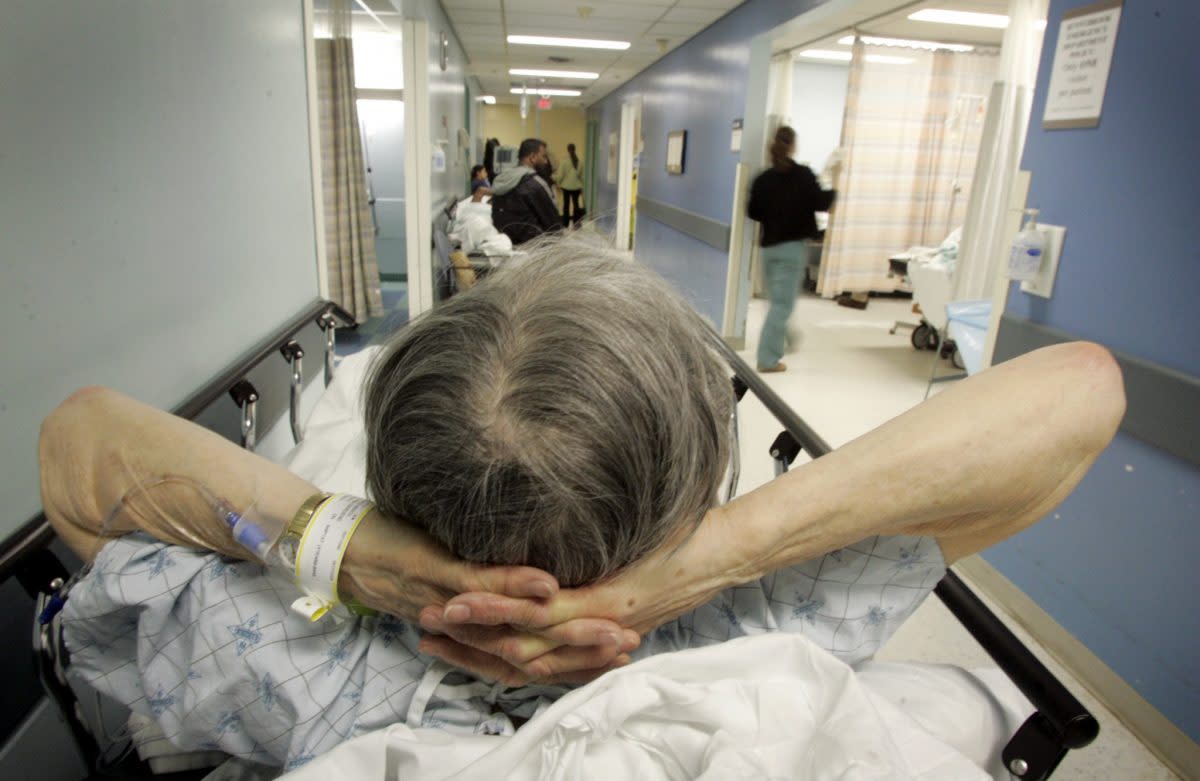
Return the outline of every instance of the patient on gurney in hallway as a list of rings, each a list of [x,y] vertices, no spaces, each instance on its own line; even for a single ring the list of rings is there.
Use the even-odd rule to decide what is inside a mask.
[[[326,397],[345,410],[313,419],[289,471],[183,420],[106,389],[83,389],[64,402],[43,424],[40,448],[44,507],[58,534],[91,564],[70,592],[62,620],[72,677],[156,720],[168,739],[184,749],[213,748],[261,762],[295,766],[349,738],[399,721],[472,733],[508,734],[571,686],[643,656],[773,631],[798,632],[849,664],[869,658],[929,593],[950,563],[1007,537],[1044,516],[1067,496],[1114,434],[1125,405],[1120,375],[1108,352],[1083,342],[1046,348],[985,371],[822,458],[718,507],[717,498],[730,455],[731,374],[707,345],[703,323],[678,294],[650,271],[601,245],[573,238],[552,241],[407,326],[373,356],[346,359]],[[339,596],[377,609],[381,616],[311,621],[287,609],[299,594],[288,576],[253,561],[206,502],[179,480],[152,489],[152,509],[112,511],[143,475],[169,475],[203,483],[239,506],[287,519],[319,489],[363,492],[377,504],[351,539],[340,573]],[[913,482],[910,464],[936,464]]]

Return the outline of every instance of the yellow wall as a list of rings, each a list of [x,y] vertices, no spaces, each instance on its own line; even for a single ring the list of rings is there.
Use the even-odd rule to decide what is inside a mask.
[[[567,157],[567,143],[574,143],[581,162],[585,148],[586,130],[585,112],[580,108],[555,108],[545,111],[538,111],[532,100],[525,120],[521,119],[518,106],[511,104],[483,105],[481,115],[482,133],[484,138],[498,138],[503,146],[517,147],[524,138],[537,137],[546,141],[549,153],[556,168],[559,161]]]

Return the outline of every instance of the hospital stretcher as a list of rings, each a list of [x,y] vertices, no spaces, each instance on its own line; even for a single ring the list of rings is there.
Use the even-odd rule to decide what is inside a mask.
[[[1047,779],[1070,750],[1088,746],[1100,732],[1096,719],[953,572],[949,570],[934,592],[1036,709],[1005,745],[1002,752],[1004,764],[1016,779]],[[55,535],[41,513],[0,544],[0,583],[15,578],[33,603],[35,660],[42,687],[63,718],[79,753],[89,771],[132,778],[153,776],[149,767],[130,751],[117,769],[107,764],[109,754],[85,719],[81,705],[62,675],[63,653],[54,647],[41,619],[53,611],[60,587],[70,576],[70,569],[51,547]],[[303,352],[297,345],[296,334],[315,323],[324,333],[324,379],[327,386],[335,371],[336,327],[352,323],[352,318],[332,302],[316,301],[278,331],[265,339],[172,411],[193,420],[227,394],[238,406],[241,445],[253,450],[256,442],[258,390],[246,379],[251,370],[274,365],[281,381],[290,386],[290,425],[296,442],[304,436],[299,419]],[[801,451],[816,459],[830,452],[830,446],[793,410],[713,331],[712,342],[731,367],[733,385],[739,401],[750,391],[783,427],[768,449],[778,475],[786,471]],[[737,479],[738,465],[735,457],[730,476],[730,496]]]

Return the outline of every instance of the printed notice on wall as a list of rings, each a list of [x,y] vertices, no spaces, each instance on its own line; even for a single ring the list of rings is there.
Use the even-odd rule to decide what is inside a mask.
[[[1122,0],[1106,0],[1068,11],[1061,22],[1049,84],[1043,127],[1047,129],[1085,128],[1098,126],[1116,39]]]

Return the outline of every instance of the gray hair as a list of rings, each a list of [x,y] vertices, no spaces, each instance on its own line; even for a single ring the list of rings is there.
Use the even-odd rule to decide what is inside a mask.
[[[576,237],[539,241],[525,260],[511,262],[475,286],[416,319],[392,339],[373,363],[366,384],[367,482],[373,499],[384,513],[419,526],[461,558],[479,563],[532,565],[550,572],[566,587],[601,580],[661,546],[679,530],[696,525],[714,504],[729,452],[729,419],[733,401],[729,370],[706,342],[705,324],[694,311],[662,278],[608,246]]]

